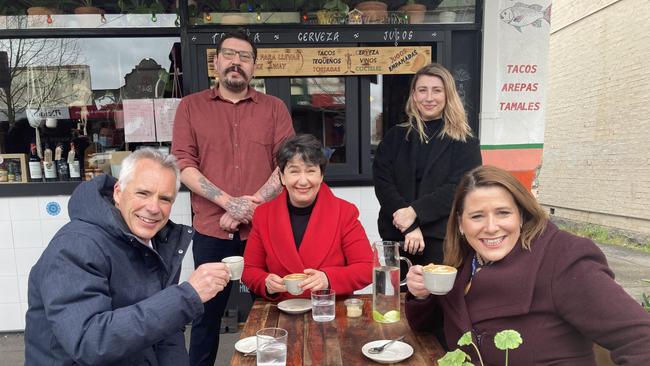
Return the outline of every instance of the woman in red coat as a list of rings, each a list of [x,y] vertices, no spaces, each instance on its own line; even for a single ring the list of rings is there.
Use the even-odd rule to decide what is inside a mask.
[[[444,263],[459,269],[452,291],[442,296],[431,295],[424,287],[421,266],[412,266],[407,276],[407,283],[410,293],[407,297],[406,312],[411,328],[423,330],[431,327],[434,314],[442,310],[447,344],[452,350],[461,336],[470,330],[486,365],[503,365],[506,353],[494,347],[494,334],[502,330],[511,329],[520,332],[523,342],[520,347],[508,353],[509,365],[596,365],[592,349],[594,341],[609,350],[616,365],[650,365],[650,315],[616,283],[604,255],[592,241],[558,230],[532,195],[510,174],[498,168],[483,165],[468,172],[459,184],[450,215],[444,250]],[[479,359],[472,348],[462,347],[475,360]]]
[[[277,198],[256,208],[251,232],[247,241],[244,257],[245,264],[242,281],[252,292],[270,300],[283,300],[294,296],[288,293],[281,277],[294,273],[303,273],[308,276],[300,285],[304,291],[299,297],[310,297],[310,290],[333,289],[337,295],[349,294],[370,284],[372,280],[372,253],[368,239],[358,219],[359,212],[353,204],[335,197],[327,185],[322,182],[327,161],[320,142],[313,135],[297,135],[287,140],[279,150],[276,157],[284,190]]]

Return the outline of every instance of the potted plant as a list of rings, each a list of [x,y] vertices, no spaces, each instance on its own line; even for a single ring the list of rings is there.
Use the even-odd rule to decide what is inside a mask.
[[[505,366],[508,366],[508,352],[509,350],[518,348],[523,342],[520,334],[516,331],[508,329],[497,333],[494,338],[494,341],[496,348],[506,351]],[[437,361],[439,366],[472,366],[471,359],[469,355],[468,355],[460,349],[456,349],[456,350],[448,352],[441,358]],[[478,346],[473,342],[472,333],[467,331],[456,343],[460,346],[472,346],[475,350],[479,358],[480,365],[485,366],[484,365]]]
[[[381,1],[362,1],[355,6],[355,9],[357,9],[363,13],[363,23],[386,23],[388,18],[387,4]]]
[[[57,2],[52,0],[22,0],[22,2],[27,8],[27,15],[46,15],[59,14],[57,6]]]
[[[347,14],[349,10],[348,5],[342,0],[330,0],[324,3],[321,10],[317,11],[317,17],[319,24],[336,24],[341,23],[341,21],[347,18]]]
[[[93,6],[93,0],[77,0],[75,1],[79,6],[74,9],[74,13],[77,14],[104,14],[104,10],[100,8]]]
[[[403,12],[408,16],[408,20],[410,24],[418,24],[423,23],[426,11],[427,10],[426,5],[416,3],[415,0],[407,0],[406,4],[400,7],[399,10]]]
[[[642,305],[645,310],[650,313],[650,296],[643,293],[642,296]]]

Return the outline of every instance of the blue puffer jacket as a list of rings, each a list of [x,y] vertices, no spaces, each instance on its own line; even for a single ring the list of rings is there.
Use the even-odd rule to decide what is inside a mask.
[[[193,230],[189,227],[170,222],[152,239],[157,251],[141,244],[129,230],[113,203],[112,197],[115,178],[101,176],[79,186],[72,195],[68,206],[71,220],[54,237],[30,273],[28,287],[29,308],[26,317],[25,342],[25,366],[82,365],[185,365],[189,363],[183,335],[184,326],[203,312],[203,306],[197,293],[187,282],[178,286],[182,259],[191,241]]]

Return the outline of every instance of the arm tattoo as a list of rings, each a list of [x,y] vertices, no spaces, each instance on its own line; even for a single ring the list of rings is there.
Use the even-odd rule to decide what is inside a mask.
[[[244,198],[240,197],[233,197],[226,202],[225,209],[234,219],[239,221],[247,217],[251,217],[254,209],[250,201]]]
[[[280,182],[278,174],[275,170],[265,184],[260,188],[259,193],[261,197],[265,201],[269,201],[274,198],[281,193],[283,188]]]
[[[212,201],[218,197],[222,195],[223,192],[217,187],[206,179],[205,177],[201,177],[200,179],[199,177],[199,182],[206,198],[210,199]]]

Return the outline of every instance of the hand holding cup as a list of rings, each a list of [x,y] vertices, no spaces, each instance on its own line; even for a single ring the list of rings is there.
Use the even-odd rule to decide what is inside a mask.
[[[438,265],[431,263],[422,268],[424,279],[424,285],[429,292],[435,295],[446,295],[453,287],[457,272],[456,268],[445,265]]]
[[[224,289],[229,280],[228,268],[222,263],[206,263],[199,266],[190,276],[187,281],[195,290],[203,303],[213,298],[216,294]]]

